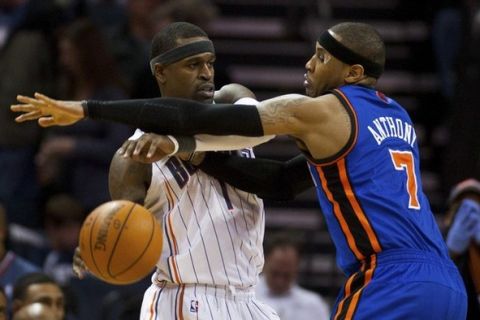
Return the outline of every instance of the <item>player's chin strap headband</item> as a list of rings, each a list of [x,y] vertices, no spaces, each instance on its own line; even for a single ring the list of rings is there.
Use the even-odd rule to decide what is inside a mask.
[[[379,78],[383,71],[384,67],[381,65],[361,56],[345,46],[334,38],[326,29],[321,35],[318,40],[319,44],[333,56],[341,61],[350,65],[359,64],[363,66],[365,74],[375,78]]]
[[[150,60],[150,67],[153,75],[155,70],[155,64],[158,63],[166,65],[176,62],[185,58],[191,56],[202,53],[208,52],[215,53],[213,43],[209,40],[200,40],[202,41],[197,41],[178,47],[174,48],[159,55],[155,57]]]

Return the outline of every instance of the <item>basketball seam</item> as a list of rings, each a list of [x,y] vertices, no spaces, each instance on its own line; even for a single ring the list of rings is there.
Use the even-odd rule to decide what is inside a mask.
[[[91,228],[89,228],[90,236],[89,246],[90,248],[90,254],[94,265],[98,272],[101,277],[104,277],[104,275],[101,271],[97,264],[95,259],[94,250],[92,246],[93,235],[93,231],[99,215],[96,215],[96,216],[92,224]]]
[[[124,270],[115,275],[118,276],[126,272],[130,269],[143,257],[145,253],[148,249],[153,239],[155,232],[156,227],[155,229],[156,223],[155,218],[152,214],[151,218],[153,222],[152,225],[152,229],[150,238],[144,249],[135,261],[132,262],[130,266],[129,266]]]
[[[107,267],[107,271],[110,276],[115,279],[116,275],[113,275],[111,271],[110,272],[112,257],[114,256],[116,248],[124,228],[130,216],[131,215],[136,204],[133,204],[133,205],[130,209],[126,217],[118,234],[113,247],[110,255],[108,260]]]

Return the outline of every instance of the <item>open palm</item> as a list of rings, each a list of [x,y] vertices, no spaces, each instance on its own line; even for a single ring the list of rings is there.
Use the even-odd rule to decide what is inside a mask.
[[[34,98],[20,95],[17,96],[17,100],[23,104],[11,105],[11,111],[16,112],[21,112],[23,113],[14,120],[20,123],[27,121],[38,120],[39,125],[43,127],[58,126],[67,126],[75,123],[84,118],[84,113],[80,101],[69,101],[55,100],[41,94],[36,93]]]

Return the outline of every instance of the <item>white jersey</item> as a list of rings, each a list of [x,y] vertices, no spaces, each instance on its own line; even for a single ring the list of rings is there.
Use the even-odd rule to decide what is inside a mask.
[[[157,282],[166,281],[178,284],[203,284],[217,286],[232,286],[242,288],[247,288],[255,285],[264,262],[262,243],[264,235],[264,214],[263,201],[256,196],[239,190],[208,175],[176,157],[172,156],[152,164],[152,180],[145,199],[145,206],[162,222],[163,232],[163,251],[157,266],[157,271],[153,278]],[[247,157],[253,157],[253,151],[246,149],[238,152]]]

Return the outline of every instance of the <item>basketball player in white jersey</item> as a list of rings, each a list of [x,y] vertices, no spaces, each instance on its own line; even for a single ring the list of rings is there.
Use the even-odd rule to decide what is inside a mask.
[[[110,192],[113,199],[128,199],[144,205],[158,218],[163,228],[163,250],[150,288],[145,292],[140,319],[279,319],[274,310],[255,299],[254,287],[264,262],[262,245],[264,233],[264,213],[263,202],[255,195],[241,191],[205,174],[177,156],[166,157],[150,165],[136,162],[117,153],[112,161],[110,172]],[[176,97],[205,102],[214,102],[214,72],[213,65],[215,58],[213,45],[204,31],[189,23],[174,23],[161,30],[152,41],[151,66],[163,97]],[[248,157],[254,157],[250,149],[244,149],[238,153]],[[75,267],[79,272],[80,261]]]

